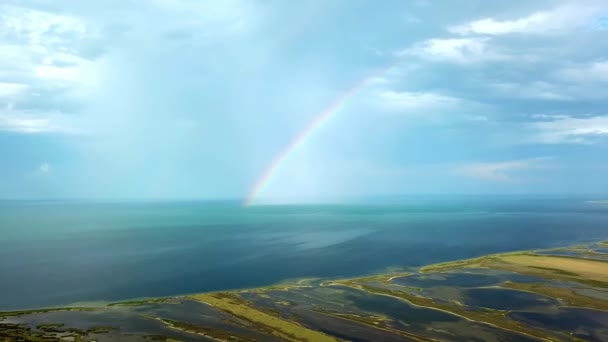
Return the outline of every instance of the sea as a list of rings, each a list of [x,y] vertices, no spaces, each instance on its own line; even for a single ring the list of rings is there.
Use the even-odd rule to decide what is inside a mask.
[[[112,301],[264,286],[306,278],[339,278],[360,276],[396,270],[407,270],[429,264],[501,252],[553,247],[608,240],[608,202],[591,197],[551,196],[416,196],[404,198],[372,199],[355,204],[289,205],[268,205],[244,207],[237,201],[0,201],[0,311],[49,307],[83,302]]]

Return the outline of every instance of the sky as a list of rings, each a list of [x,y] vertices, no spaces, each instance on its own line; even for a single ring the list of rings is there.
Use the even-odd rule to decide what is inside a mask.
[[[608,192],[608,7],[606,0],[489,2],[482,0],[445,1],[283,0],[225,0],[221,1],[159,0],[142,1],[6,0],[0,4],[0,199],[90,198],[95,199],[238,199],[250,196],[279,155],[285,158],[254,196],[254,203],[336,201],[373,196],[420,194],[495,194],[555,193],[602,194]],[[283,152],[322,113],[330,114],[301,140],[296,148]]]

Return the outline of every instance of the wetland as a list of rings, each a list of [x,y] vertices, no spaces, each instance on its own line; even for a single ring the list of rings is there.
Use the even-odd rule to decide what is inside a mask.
[[[263,206],[247,208],[231,203],[175,202],[130,203],[50,202],[0,202],[0,341],[433,341],[518,341],[559,340],[607,341],[608,283],[607,207],[573,199],[486,198],[418,199],[395,205],[369,205]]]

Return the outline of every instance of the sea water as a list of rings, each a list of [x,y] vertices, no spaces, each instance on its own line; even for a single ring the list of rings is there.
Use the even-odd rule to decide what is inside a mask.
[[[585,198],[479,197],[415,198],[347,205],[242,206],[237,202],[181,201],[161,202],[21,201],[0,201],[0,310],[46,307],[85,301],[112,301],[151,296],[163,296],[270,285],[289,279],[308,277],[353,277],[382,271],[393,266],[405,268],[499,252],[559,246],[608,239],[608,208],[588,203]]]

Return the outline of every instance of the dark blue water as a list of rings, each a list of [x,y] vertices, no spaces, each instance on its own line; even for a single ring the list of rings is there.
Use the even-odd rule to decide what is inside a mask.
[[[466,291],[467,298],[463,302],[467,305],[474,307],[482,307],[499,310],[519,310],[537,306],[557,306],[560,302],[550,297],[544,296],[529,292],[499,288],[476,288],[467,290]]]
[[[605,328],[608,324],[608,313],[604,311],[580,308],[561,308],[555,313],[547,314],[532,312],[511,312],[508,314],[510,318],[523,322],[529,325],[552,329],[559,331],[573,331],[574,335],[588,341],[608,341],[608,332]]]
[[[348,277],[378,272],[389,266],[416,266],[504,251],[549,247],[608,239],[608,209],[589,205],[582,199],[492,198],[453,198],[413,200],[387,205],[241,207],[236,203],[185,202],[111,203],[71,202],[0,202],[0,310],[60,305],[78,301],[115,300],[267,285],[291,278],[308,277]]]

